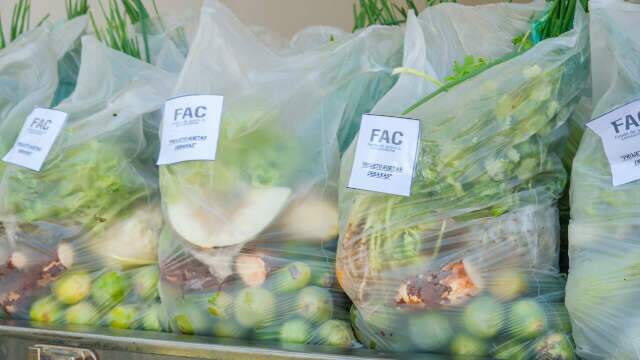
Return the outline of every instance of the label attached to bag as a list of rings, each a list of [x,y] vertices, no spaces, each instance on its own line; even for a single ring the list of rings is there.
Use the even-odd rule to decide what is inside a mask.
[[[588,123],[587,126],[597,134],[602,140],[605,152],[610,165],[613,181],[613,185],[617,186],[632,182],[640,179],[640,99],[639,99],[609,112]]]
[[[348,184],[349,188],[364,190],[403,196],[410,196],[420,141],[420,121],[413,119],[365,114],[363,116],[356,146],[354,162]]]
[[[16,165],[39,172],[41,169],[49,153],[65,124],[68,117],[67,113],[55,110],[42,108],[35,108],[27,118],[14,145],[8,153],[2,159],[4,162]]]
[[[167,101],[164,108],[163,125],[161,140],[161,147],[157,165],[165,165],[188,161],[202,160],[207,161],[214,161],[216,157],[222,113],[223,97],[214,95],[192,95],[174,98]]]

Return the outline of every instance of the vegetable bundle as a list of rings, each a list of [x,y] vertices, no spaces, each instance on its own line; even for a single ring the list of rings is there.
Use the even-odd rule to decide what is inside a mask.
[[[341,230],[337,262],[337,278],[353,302],[352,321],[359,339],[366,346],[382,350],[436,352],[456,355],[487,356],[509,359],[539,358],[574,359],[567,313],[563,306],[563,280],[558,271],[558,212],[555,204],[564,189],[566,177],[559,154],[569,105],[575,103],[588,76],[587,26],[584,12],[576,11],[574,29],[559,36],[535,41],[541,23],[557,10],[553,1],[543,13],[539,2],[528,5],[503,4],[473,7],[447,3],[428,8],[417,19],[408,17],[404,63],[398,84],[373,108],[376,115],[403,116],[419,120],[421,125],[418,155],[410,196],[406,197],[348,189],[346,185],[353,166],[355,145],[346,153],[342,163],[340,200]]]
[[[401,32],[399,28],[375,28],[306,48],[294,46],[287,51],[274,52],[237,20],[229,10],[216,1],[207,1],[203,8],[198,31],[174,95],[207,94],[225,95],[215,161],[193,161],[161,166],[160,177],[164,213],[168,225],[161,243],[160,255],[162,304],[166,309],[172,330],[185,333],[279,340],[284,342],[329,344],[344,347],[352,346],[353,336],[349,324],[346,298],[333,279],[338,228],[337,190],[340,144],[349,144],[361,113],[366,112],[393,83],[389,70],[399,63]]]
[[[82,58],[92,60],[82,62],[77,86],[73,94],[56,108],[69,116],[41,171],[37,172],[14,165],[7,165],[0,184],[0,218],[7,230],[8,239],[13,245],[12,252],[0,267],[0,307],[12,318],[51,322],[64,320],[68,323],[96,324],[136,293],[135,301],[153,301],[154,296],[142,296],[141,288],[156,289],[157,281],[151,275],[123,275],[120,271],[155,264],[157,260],[157,243],[163,224],[158,195],[157,172],[152,161],[145,159],[144,117],[160,108],[175,83],[175,77],[153,66],[106,47],[91,36],[82,39]]]
[[[635,306],[640,295],[638,271],[640,264],[640,243],[638,239],[639,228],[637,219],[638,201],[640,197],[640,185],[637,181],[614,187],[611,167],[607,159],[601,138],[589,128],[585,133],[573,164],[571,191],[571,221],[569,231],[570,270],[568,279],[566,304],[571,317],[578,354],[585,359],[637,359],[640,317]],[[594,0],[590,2],[591,14],[591,35],[593,90],[594,107],[593,118],[597,118],[640,98],[640,32],[630,30],[640,15],[640,5],[614,0]],[[631,114],[627,121],[634,119],[637,114]]]

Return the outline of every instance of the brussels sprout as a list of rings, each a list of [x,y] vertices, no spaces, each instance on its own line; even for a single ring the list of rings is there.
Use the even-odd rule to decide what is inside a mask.
[[[501,360],[526,360],[528,352],[529,345],[527,342],[523,342],[518,339],[512,339],[495,347],[492,353],[493,354],[493,358]]]
[[[305,344],[309,342],[311,335],[311,324],[305,320],[301,319],[293,319],[286,322],[281,326],[279,334],[280,341],[284,343],[288,343]]]
[[[464,310],[462,321],[467,331],[473,336],[484,339],[496,336],[499,332],[503,325],[503,320],[504,316],[502,303],[489,296],[481,296],[471,301]]]
[[[539,336],[545,331],[547,324],[544,308],[539,303],[532,299],[524,299],[513,303],[510,313],[510,330],[513,336],[517,338],[530,339]]]
[[[233,297],[229,294],[222,291],[218,291],[209,298],[208,303],[208,310],[211,315],[217,318],[222,319],[228,319],[232,318],[233,314]]]
[[[330,320],[323,323],[318,330],[318,336],[320,344],[334,347],[347,348],[352,347],[355,340],[355,338],[350,324],[344,321],[338,320]]]
[[[48,296],[40,299],[33,303],[30,310],[30,316],[31,320],[42,323],[53,323],[59,321],[63,316],[63,311],[64,309],[62,304],[52,296]]]
[[[330,319],[333,314],[333,301],[331,293],[327,289],[311,286],[300,291],[297,301],[297,314],[306,319],[316,323],[320,323]]]
[[[293,262],[274,272],[272,276],[268,279],[269,288],[273,290],[274,292],[283,293],[295,291],[305,287],[311,282],[311,268],[306,263],[300,262]]]
[[[314,266],[312,270],[311,285],[327,288],[331,288],[334,284],[336,280],[335,277],[335,273],[333,268],[326,265],[322,266]]]
[[[53,284],[52,291],[56,298],[62,303],[68,305],[73,305],[79,303],[87,298],[91,289],[91,276],[85,272],[69,272],[64,275]]]
[[[162,326],[160,321],[160,317],[162,309],[160,304],[154,304],[143,312],[141,324],[142,329],[149,331],[155,331],[157,332],[162,331]]]
[[[78,325],[93,325],[97,323],[98,319],[98,311],[89,301],[85,301],[72,306],[66,310],[65,317],[65,321],[67,324]]]
[[[409,323],[409,335],[414,345],[420,349],[431,352],[442,348],[450,342],[453,336],[453,329],[447,317],[441,313],[434,312],[431,312],[410,318]]]
[[[546,360],[544,359],[563,360],[570,360],[575,359],[574,349],[573,344],[568,335],[557,333],[552,333],[536,341],[532,348],[535,355],[535,359]]]
[[[233,338],[243,338],[247,333],[247,329],[239,325],[236,321],[232,320],[225,319],[215,321],[213,327],[213,335],[218,337]]]
[[[160,276],[158,267],[153,266],[150,266],[143,268],[135,273],[132,278],[133,288],[136,295],[139,298],[143,300],[150,300],[158,298],[158,284]]]
[[[130,285],[128,280],[121,273],[113,271],[114,272],[109,272],[102,275],[97,279],[96,279],[91,288],[91,297],[96,305],[101,308],[105,306],[110,307],[120,303],[130,292]]]
[[[528,289],[527,277],[522,272],[515,270],[501,270],[493,278],[489,289],[492,295],[503,301],[511,301],[523,295]]]
[[[484,341],[465,334],[461,334],[454,338],[451,344],[451,354],[459,356],[473,356],[482,357],[487,355],[488,351],[487,345]]]
[[[108,320],[109,324],[112,328],[123,329],[132,329],[132,326],[138,315],[139,311],[135,305],[118,305],[111,310],[108,315]]]
[[[275,316],[276,300],[271,292],[263,288],[256,287],[254,288],[245,288],[238,293],[234,303],[234,312],[235,318],[240,325],[250,328],[265,323]]]
[[[209,333],[209,327],[211,326],[210,317],[205,311],[195,304],[185,303],[178,306],[174,315],[174,321],[175,329],[184,334],[191,335],[205,335]]]

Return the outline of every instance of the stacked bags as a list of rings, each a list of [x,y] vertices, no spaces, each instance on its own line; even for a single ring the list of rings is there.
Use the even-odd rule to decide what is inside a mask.
[[[567,178],[560,157],[570,105],[576,103],[588,77],[588,27],[584,11],[576,10],[573,29],[556,37],[542,38],[537,30],[551,10],[543,11],[544,4],[537,2],[528,5],[502,4],[472,7],[444,3],[427,9],[416,19],[408,19],[403,76],[393,89],[373,108],[373,114],[391,116],[385,120],[392,129],[402,116],[420,121],[416,166],[406,159],[396,163],[403,175],[413,176],[409,196],[389,195],[383,180],[380,193],[349,188],[351,175],[367,164],[355,161],[357,143],[352,144],[342,161],[340,196],[341,231],[336,270],[339,282],[354,303],[351,319],[359,339],[367,347],[388,351],[432,352],[460,356],[489,356],[502,359],[574,359],[568,315],[563,305],[564,281],[558,270],[559,231],[557,203]],[[477,71],[489,63],[488,70]]]

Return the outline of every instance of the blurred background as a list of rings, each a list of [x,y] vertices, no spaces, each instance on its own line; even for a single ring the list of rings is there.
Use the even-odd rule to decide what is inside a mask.
[[[289,36],[310,25],[323,25],[336,26],[347,30],[351,30],[353,23],[352,7],[356,0],[221,0],[228,6],[247,24],[262,26],[284,36]],[[64,18],[65,0],[32,0],[32,6],[33,19],[39,19],[48,14],[54,19]],[[203,0],[156,0],[161,13],[170,12],[179,9],[188,8],[198,12]],[[9,19],[15,0],[0,0],[0,9],[3,19]],[[472,4],[495,2],[490,0],[460,0],[461,3]],[[95,11],[99,11],[98,0],[90,0],[91,8]],[[423,5],[425,0],[415,0],[416,4]],[[394,0],[398,3],[404,3],[404,0]],[[151,0],[144,1],[151,6]],[[107,0],[103,0],[103,4],[107,4]]]

